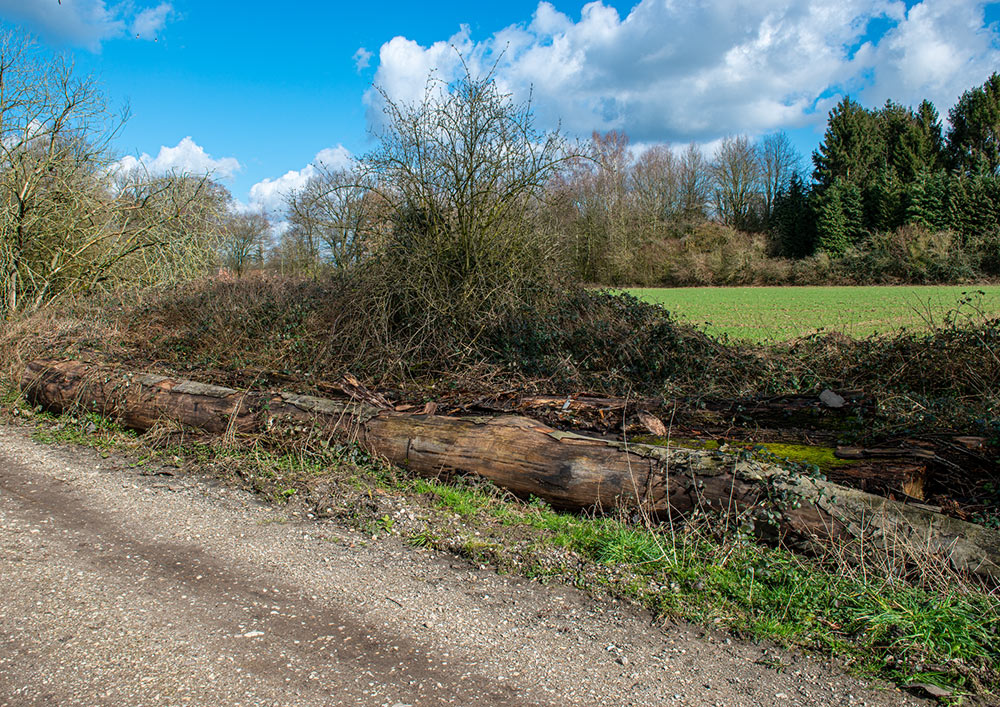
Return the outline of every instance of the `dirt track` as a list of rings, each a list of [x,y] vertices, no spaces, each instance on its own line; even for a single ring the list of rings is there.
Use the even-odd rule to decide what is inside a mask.
[[[567,587],[548,587],[482,570],[454,558],[409,547],[392,538],[371,539],[337,525],[289,518],[283,509],[259,505],[252,496],[199,476],[161,477],[114,457],[104,459],[84,448],[39,446],[24,429],[0,427],[0,707],[27,705],[387,705],[483,704],[682,705],[923,704],[891,687],[865,684],[819,661],[762,646],[743,644],[684,625],[656,628],[646,615],[618,603],[596,602]]]

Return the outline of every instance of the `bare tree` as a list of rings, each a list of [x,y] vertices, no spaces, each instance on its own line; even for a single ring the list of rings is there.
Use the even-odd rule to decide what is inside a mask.
[[[742,136],[729,136],[723,139],[712,165],[713,187],[713,200],[717,215],[726,224],[739,229],[748,229],[756,224],[761,191],[761,169],[755,146],[749,138]]]
[[[76,78],[71,64],[62,57],[47,58],[25,36],[11,32],[0,35],[0,311],[5,316],[59,296],[113,284],[164,261],[162,255],[176,254],[179,249],[163,224],[173,221],[182,209],[154,214],[149,207],[168,193],[173,207],[182,207],[185,199],[170,180],[159,184],[133,179],[120,180],[111,144],[127,115],[110,111],[93,78]]]
[[[582,183],[584,188],[581,201],[585,237],[592,243],[590,250],[601,254],[604,268],[613,279],[620,280],[626,277],[637,246],[637,230],[631,226],[635,220],[632,205],[632,154],[629,148],[629,138],[624,132],[611,131],[604,134],[594,132],[591,139],[589,164],[591,168],[584,176]]]
[[[685,218],[705,218],[711,191],[711,178],[710,167],[701,150],[695,143],[691,143],[679,157],[679,176],[678,183],[680,211]]]
[[[761,174],[763,219],[767,222],[771,221],[776,198],[782,193],[788,190],[793,175],[801,170],[801,157],[792,144],[786,132],[778,132],[767,135],[760,139],[757,148]]]
[[[266,214],[262,210],[258,211],[232,213],[226,218],[221,237],[221,249],[222,261],[237,277],[241,277],[251,265],[262,263],[266,238],[270,231],[270,223]]]
[[[592,156],[593,149],[583,149],[580,154],[568,161],[553,175],[546,187],[543,212],[547,218],[548,227],[559,247],[567,268],[574,278],[583,281],[596,282],[599,274],[603,274],[607,249],[607,231],[604,225],[604,210],[602,196],[596,188],[596,164]]]
[[[672,219],[682,210],[680,194],[680,162],[668,145],[663,144],[650,147],[639,156],[632,170],[632,177],[638,210],[649,218],[665,221]]]
[[[104,237],[112,220],[101,186],[90,179],[95,169],[105,166],[101,159],[110,140],[121,123],[110,116],[92,80],[74,80],[71,66],[63,59],[44,60],[25,36],[8,32],[0,37],[0,230],[0,305],[7,315],[23,305],[25,299],[44,299],[61,281],[74,277],[73,265],[95,248]]]
[[[302,189],[290,195],[287,206],[292,236],[301,240],[318,261],[326,261],[335,268],[346,268],[360,263],[371,250],[374,238],[384,224],[384,201],[373,188],[375,184],[371,177],[358,170],[323,171],[311,178]]]

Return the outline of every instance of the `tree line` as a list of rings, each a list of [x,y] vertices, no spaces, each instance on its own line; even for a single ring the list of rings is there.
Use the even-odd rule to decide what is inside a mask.
[[[966,91],[948,113],[948,128],[946,134],[935,107],[926,99],[914,110],[891,101],[873,111],[846,97],[830,112],[825,138],[813,156],[812,186],[807,190],[801,183],[784,195],[784,222],[779,225],[782,248],[792,255],[808,254],[817,248],[837,255],[863,243],[867,236],[913,224],[934,231],[951,231],[957,235],[956,247],[968,246],[996,232],[1000,192],[998,138],[1000,131],[1000,76],[994,73],[983,85]]]
[[[265,213],[236,208],[227,190],[210,177],[176,173],[152,176],[139,166],[126,171],[113,146],[127,115],[110,110],[94,79],[77,77],[66,59],[44,55],[24,36],[9,32],[0,39],[0,311],[6,314],[72,294],[121,286],[172,283],[225,268],[235,276],[259,267],[309,275],[351,270],[375,261],[396,280],[385,296],[404,304],[433,295],[473,310],[493,300],[516,299],[545,278],[604,284],[717,284],[907,280],[956,281],[1000,275],[1000,76],[967,91],[949,111],[947,129],[928,100],[915,109],[892,102],[871,110],[846,97],[830,112],[826,132],[808,172],[786,134],[725,137],[710,156],[700,146],[632,145],[624,132],[596,133],[581,142],[535,129],[530,104],[517,104],[499,90],[491,74],[428,83],[422,102],[404,106],[383,95],[385,117],[376,148],[347,169],[319,169],[303,187],[287,195],[280,234]],[[515,288],[509,275],[514,270],[535,273]]]
[[[532,205],[532,227],[546,238],[562,272],[580,281],[610,284],[704,284],[711,283],[870,280],[950,281],[1000,276],[1000,175],[1000,78],[995,73],[981,86],[967,90],[949,112],[947,131],[933,105],[925,100],[914,109],[889,101],[879,109],[868,109],[846,96],[829,113],[826,132],[808,170],[786,134],[779,132],[755,140],[743,135],[725,137],[711,156],[694,143],[681,149],[662,144],[634,149],[624,132],[594,133],[589,140],[560,146],[565,152]],[[393,197],[372,198],[377,169],[363,159],[355,170],[323,171],[288,199],[289,228],[272,254],[282,261],[341,267],[365,258],[365,245],[386,217],[377,206]]]

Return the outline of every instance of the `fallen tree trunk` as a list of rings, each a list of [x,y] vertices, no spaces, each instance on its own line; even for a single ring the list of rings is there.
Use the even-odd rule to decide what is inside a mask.
[[[596,439],[557,430],[523,416],[460,418],[426,414],[407,414],[363,400],[331,400],[287,393],[244,392],[156,375],[126,373],[75,361],[36,361],[28,364],[21,385],[30,400],[58,412],[79,407],[116,418],[123,424],[143,431],[166,419],[213,433],[262,433],[285,424],[313,426],[331,438],[353,440],[417,475],[435,476],[454,471],[476,474],[522,496],[533,495],[566,509],[640,507],[660,517],[687,514],[696,509],[747,513],[756,520],[759,529],[769,527],[790,544],[813,548],[834,541],[864,540],[868,548],[881,548],[916,559],[945,557],[954,568],[1000,581],[1000,533],[916,506],[900,503],[817,479],[792,474],[780,467],[743,456],[693,449],[665,448]]]
[[[841,428],[849,417],[871,404],[855,391],[842,391],[843,395],[825,389],[819,396],[804,395],[726,400],[705,399],[668,401],[650,398],[629,399],[573,395],[566,396],[505,394],[476,400],[470,406],[491,412],[518,413],[559,423],[567,423],[602,431],[627,428],[637,422],[640,430],[643,422],[634,420],[635,414],[640,412],[676,415],[677,422],[702,426],[730,428],[734,425],[793,427],[814,430],[835,430]]]

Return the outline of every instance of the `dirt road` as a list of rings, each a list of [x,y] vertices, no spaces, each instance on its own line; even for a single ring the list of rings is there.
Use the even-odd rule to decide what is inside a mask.
[[[86,448],[39,446],[24,429],[0,427],[0,707],[31,705],[210,705],[214,706],[373,705],[681,705],[922,704],[890,687],[865,684],[815,660],[711,635],[690,626],[655,627],[647,616],[623,604],[594,601],[568,587],[548,587],[479,569],[453,557],[412,548],[391,537],[372,539],[332,523],[292,520],[281,508],[261,506],[251,495],[198,475],[162,478],[115,456],[104,459]]]

